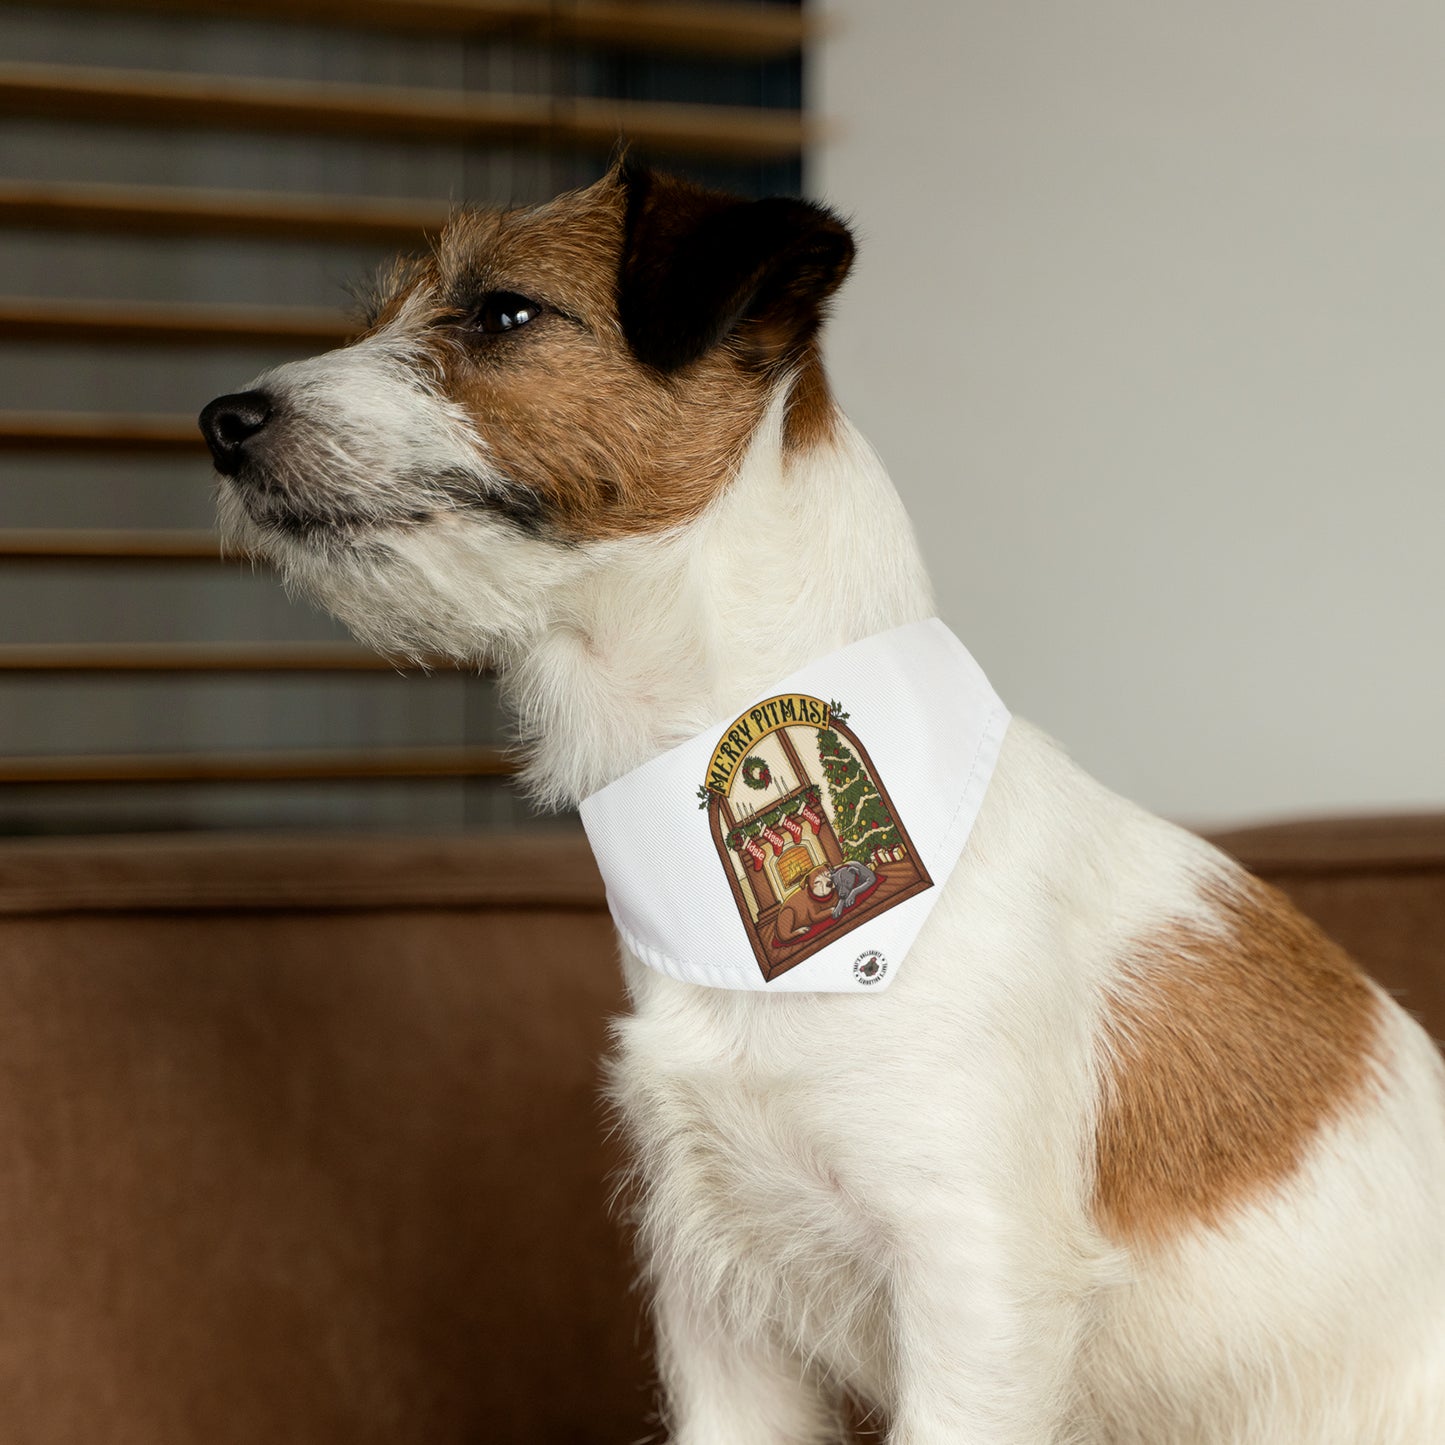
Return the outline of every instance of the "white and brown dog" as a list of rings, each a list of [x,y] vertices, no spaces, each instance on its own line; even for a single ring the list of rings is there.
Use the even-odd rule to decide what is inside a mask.
[[[1014,722],[969,845],[890,991],[877,996],[728,993],[677,983],[624,957],[634,1013],[619,1025],[614,1091],[635,1145],[669,1426],[678,1445],[797,1445],[836,1439],[845,1394],[876,1406],[894,1445],[1429,1445],[1445,1442],[1445,1068],[1426,1035],[1287,903],[1198,839],[1110,795],[1029,725]],[[546,801],[569,804],[722,719],[809,660],[935,610],[911,528],[880,461],[832,403],[815,346],[823,310],[853,258],[849,232],[829,211],[794,200],[740,201],[624,164],[593,187],[530,210],[458,214],[430,257],[397,270],[364,337],[339,351],[272,371],[202,414],[219,473],[224,527],[383,650],[493,665],[520,722],[531,786]]]

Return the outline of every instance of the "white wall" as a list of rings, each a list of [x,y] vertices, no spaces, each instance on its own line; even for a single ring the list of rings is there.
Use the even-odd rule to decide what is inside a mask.
[[[810,173],[813,188],[855,219],[862,255],[833,319],[828,354],[840,399],[882,452],[911,508],[938,583],[942,613],[978,656],[1013,709],[1045,726],[1106,783],[1169,815],[1201,823],[1309,813],[1445,806],[1445,5],[1394,0],[1170,0],[833,0],[835,30],[815,66],[812,103],[840,129]]]

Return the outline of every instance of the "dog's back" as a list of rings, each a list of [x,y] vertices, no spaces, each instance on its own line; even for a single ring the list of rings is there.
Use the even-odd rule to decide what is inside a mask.
[[[1107,794],[1033,729],[1015,723],[974,838],[896,986],[860,1015],[853,998],[752,999],[691,989],[634,967],[638,1014],[623,1025],[615,1085],[649,1181],[642,1216],[653,1268],[724,1306],[719,1328],[747,1339],[778,1339],[897,1418],[920,1389],[955,1388],[991,1356],[1014,1367],[970,1382],[971,1409],[1002,1418],[1030,1391],[1029,1418],[1057,1421],[1055,1435],[982,1435],[1132,1445],[1334,1445],[1445,1440],[1445,1068],[1428,1037],[1285,901],[1203,843]]]

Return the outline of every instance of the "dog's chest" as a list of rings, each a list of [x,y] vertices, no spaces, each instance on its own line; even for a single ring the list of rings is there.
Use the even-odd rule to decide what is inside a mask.
[[[804,1068],[761,1068],[755,1054],[721,1058],[679,1049],[676,1034],[644,1016],[625,1025],[614,1077],[642,1174],[642,1214],[652,1255],[660,1249],[695,1279],[714,1281],[715,1300],[731,1315],[746,1315],[751,1326],[780,1334],[808,1356],[854,1379],[875,1376],[887,1239],[866,1206],[864,1182],[851,1175],[858,1123],[843,1080],[820,1081]]]

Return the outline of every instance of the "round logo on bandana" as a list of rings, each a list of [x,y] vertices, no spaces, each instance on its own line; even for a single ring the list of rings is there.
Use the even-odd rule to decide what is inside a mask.
[[[881,982],[887,970],[887,964],[882,954],[876,949],[870,949],[859,955],[853,966],[853,972],[856,982],[867,987]]]

